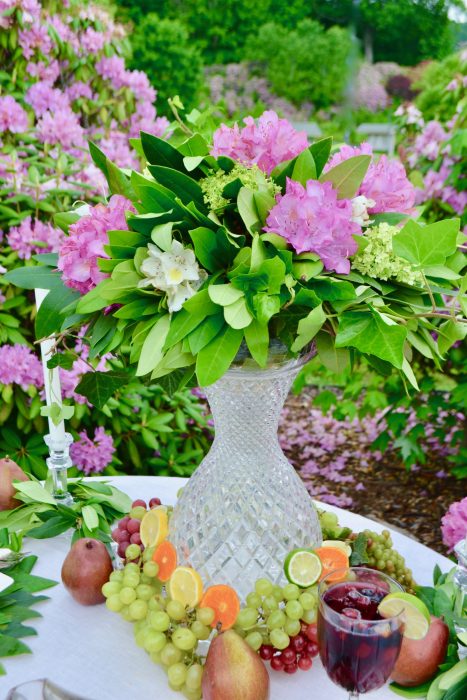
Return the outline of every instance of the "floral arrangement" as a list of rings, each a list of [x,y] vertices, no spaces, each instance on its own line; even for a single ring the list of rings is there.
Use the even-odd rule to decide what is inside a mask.
[[[457,297],[463,257],[459,250],[459,220],[453,219],[425,227],[414,219],[415,190],[399,161],[374,157],[368,144],[353,148],[344,146],[331,156],[332,139],[327,138],[308,146],[306,136],[272,112],[266,112],[256,121],[246,117],[244,127],[223,125],[213,133],[212,144],[180,121],[172,144],[144,132],[135,144],[148,161],[142,173],[121,170],[94,144],[90,152],[108,180],[112,194],[105,215],[101,207],[60,216],[60,223],[68,234],[55,260],[47,259],[41,268],[17,270],[7,277],[17,285],[50,287],[43,318],[52,307],[57,320],[54,330],[66,336],[71,325],[86,325],[90,356],[119,351],[127,371],[85,374],[77,392],[102,401],[134,374],[152,381],[167,377],[184,385],[194,376],[201,386],[219,379],[233,362],[243,341],[259,368],[267,364],[270,339],[279,339],[294,354],[304,351],[313,340],[324,364],[339,350],[346,364],[359,352],[384,374],[396,368],[411,385],[418,387],[409,362],[414,352],[421,352],[438,364],[449,346],[465,334],[465,320],[454,308],[446,318],[444,298]],[[42,324],[38,318],[37,333],[42,337]],[[124,227],[121,211],[126,210]]]
[[[441,529],[444,543],[450,553],[452,552],[456,544],[463,539],[467,537],[467,496],[460,501],[452,503],[441,521]]]

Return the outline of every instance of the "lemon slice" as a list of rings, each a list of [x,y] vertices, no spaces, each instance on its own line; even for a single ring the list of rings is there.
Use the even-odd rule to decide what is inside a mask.
[[[349,558],[352,553],[352,547],[341,540],[327,540],[322,542],[322,547],[330,547],[334,548],[339,549],[345,553]]]
[[[402,617],[404,624],[404,637],[415,640],[423,639],[427,633],[430,625],[430,614],[428,609],[424,603],[415,596],[404,592],[388,594],[381,602],[378,607],[378,611],[381,616],[385,618],[394,617],[402,613]]]
[[[202,598],[203,594],[203,584],[200,576],[197,571],[189,567],[179,566],[174,571],[168,582],[168,592],[170,597],[174,600],[178,601],[187,607],[193,608],[198,605]]]
[[[161,507],[157,507],[150,510],[146,513],[141,521],[140,532],[141,541],[145,548],[158,546],[161,542],[167,538],[168,532],[168,517],[165,508]]]
[[[302,588],[306,588],[313,585],[320,577],[322,569],[322,565],[319,556],[312,551],[305,549],[295,549],[288,554],[284,563],[284,571],[287,578],[290,582]]]

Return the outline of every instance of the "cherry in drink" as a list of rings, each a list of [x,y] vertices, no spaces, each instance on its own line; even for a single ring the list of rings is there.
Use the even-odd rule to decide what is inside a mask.
[[[394,668],[401,646],[403,628],[400,616],[389,619],[382,618],[378,612],[379,603],[388,593],[401,590],[397,583],[379,572],[361,567],[342,571],[340,576],[334,572],[331,576],[332,581],[324,579],[320,587],[320,602],[318,618],[318,639],[321,660],[331,680],[349,692],[351,697],[377,689],[384,685]]]

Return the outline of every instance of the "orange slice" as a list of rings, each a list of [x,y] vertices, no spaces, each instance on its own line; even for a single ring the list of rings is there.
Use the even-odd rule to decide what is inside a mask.
[[[220,584],[209,587],[206,591],[200,603],[200,607],[207,607],[213,609],[215,614],[211,627],[216,628],[219,623],[223,632],[234,625],[240,609],[240,602],[236,591],[228,585]]]
[[[176,568],[177,564],[177,553],[175,547],[167,540],[163,540],[156,548],[151,559],[158,564],[159,568],[157,577],[161,582],[165,582],[169,580]]]
[[[313,551],[317,554],[321,561],[322,567],[322,571],[320,577],[320,581],[327,575],[329,581],[339,580],[340,574],[336,576],[332,576],[332,572],[339,569],[347,568],[349,565],[349,558],[346,553],[341,548],[325,546],[316,549]]]

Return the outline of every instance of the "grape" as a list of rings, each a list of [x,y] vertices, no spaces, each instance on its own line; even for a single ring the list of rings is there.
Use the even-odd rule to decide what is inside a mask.
[[[272,668],[277,671],[283,671],[284,669],[284,665],[282,661],[279,656],[274,656],[271,660],[271,668]]]
[[[156,563],[151,561],[155,550],[156,549],[153,545],[153,547],[147,547],[144,549],[143,556],[143,561],[145,562],[149,562]]]
[[[208,607],[204,607],[198,609],[196,613],[196,617],[202,624],[207,625],[211,625],[215,617],[215,613],[213,609]]]
[[[119,570],[113,570],[109,577],[109,581],[121,583],[123,579],[123,571]]]
[[[207,640],[209,637],[211,632],[211,628],[202,624],[200,621],[196,620],[191,624],[191,630],[198,640]]]
[[[138,531],[130,536],[130,543],[138,545],[141,545],[142,542],[141,541],[140,533]],[[137,555],[138,556],[137,554],[135,557],[135,559]]]
[[[106,607],[113,612],[120,612],[122,608],[123,605],[120,599],[120,595],[118,594],[112,594],[107,598],[106,603]]]
[[[130,604],[129,609],[130,614],[134,620],[140,620],[146,617],[148,611],[148,607],[146,601],[142,600],[136,600]]]
[[[149,508],[151,508],[162,505],[161,504],[161,500],[159,498],[155,497],[154,497],[149,500]]]
[[[127,537],[127,532],[122,530],[119,529],[121,528],[116,528],[112,530],[111,535],[112,539],[116,542],[118,543],[124,536],[125,540]]]
[[[299,601],[304,611],[310,610],[314,610],[316,607],[316,599],[311,594],[307,593],[302,593],[299,597]]]
[[[101,591],[102,589],[102,594],[107,598],[111,596],[113,594],[117,594],[121,591],[121,586],[120,582],[113,581],[109,581],[103,585]]]
[[[143,583],[138,585],[136,589],[136,593],[138,598],[144,601],[149,601],[152,597],[154,592],[152,586]]]
[[[200,664],[196,663],[189,667],[187,671],[186,678],[186,685],[189,690],[196,690],[201,688],[202,678],[203,672],[203,668]]]
[[[291,639],[291,647],[295,652],[300,653],[305,649],[307,642],[306,638],[302,635],[298,634]]]
[[[264,660],[271,660],[274,654],[274,649],[271,645],[265,644],[263,644],[260,649],[260,657]]]
[[[312,665],[312,660],[310,657],[306,656],[301,656],[298,662],[298,666],[300,669],[305,671],[310,669]]]
[[[173,632],[172,637],[172,643],[179,649],[185,651],[189,651],[193,649],[197,644],[197,640],[195,635],[190,629],[186,628],[180,627]]]
[[[187,697],[187,700],[201,700],[202,696],[202,692],[200,688],[194,690],[189,688],[185,685],[182,689],[183,694],[186,699]]]
[[[165,647],[161,650],[160,655],[160,659],[163,664],[167,666],[170,666],[178,662],[182,659],[183,655],[182,651],[174,646],[172,643],[167,643]]]
[[[299,620],[287,618],[284,627],[284,631],[290,636],[294,636],[299,633],[301,629],[301,625]]]
[[[255,625],[257,621],[258,615],[257,610],[250,607],[246,607],[241,609],[237,617],[235,624],[241,628],[246,630]]]
[[[164,611],[155,611],[150,614],[149,618],[149,622],[152,628],[158,631],[163,632],[169,629],[170,625],[170,618],[168,614]]]
[[[162,605],[160,603],[156,596],[153,596],[148,602],[148,609],[151,611],[160,611],[164,609]]]
[[[316,657],[319,653],[319,649],[317,644],[312,642],[308,642],[306,646],[306,654],[312,657]]]
[[[139,507],[143,507],[146,511],[146,505],[145,501],[141,499],[136,499],[138,500],[133,501],[132,505],[132,509],[141,506]]]
[[[260,608],[262,604],[262,600],[261,596],[256,593],[251,593],[247,595],[246,602],[249,607],[256,608]]]
[[[305,631],[305,635],[311,643],[317,644],[318,639],[317,634],[317,625],[315,624],[311,624],[309,625],[308,625]]]
[[[133,543],[128,546],[125,551],[125,557],[128,559],[133,560],[139,558],[141,551],[138,545]]]
[[[286,601],[298,600],[300,593],[300,589],[295,584],[289,583],[283,589],[283,596]]]
[[[186,614],[185,607],[181,602],[174,600],[169,600],[166,607],[167,613],[174,621],[180,621],[184,618]]]
[[[126,529],[128,523],[130,519],[130,517],[128,516],[126,516],[118,522],[118,527],[122,529]]]
[[[161,664],[160,652],[151,652],[150,657],[152,661],[156,664]]]
[[[143,570],[144,574],[150,578],[152,578],[156,577],[159,571],[159,567],[157,563],[152,561],[146,561],[143,566]]]
[[[123,605],[129,605],[136,600],[137,596],[135,589],[130,587],[125,587],[121,589],[119,596],[121,601]]]
[[[129,539],[128,539],[119,543],[117,551],[118,555],[119,556],[123,559],[125,558],[125,554],[126,550],[130,545],[130,543]]]
[[[139,532],[140,528],[140,520],[133,518],[129,520],[127,527],[128,533],[133,534]]]
[[[124,574],[137,574],[139,577],[140,571],[140,567],[137,563],[131,562],[127,562],[129,563],[126,563],[123,570]]]
[[[286,604],[285,608],[285,612],[288,617],[293,620],[299,620],[302,616],[304,611],[302,606],[298,600],[289,600]]]
[[[389,531],[383,530],[381,534],[365,529],[364,534],[367,538],[368,542],[367,547],[368,560],[368,565],[374,567],[383,572],[388,574],[397,581],[410,593],[414,593],[416,584],[411,571],[406,565],[404,558],[397,551],[392,548],[392,540]]]
[[[165,634],[161,632],[158,632],[152,629],[148,629],[150,630],[146,630],[144,638],[144,648],[148,653],[157,652],[161,651],[165,646],[167,642],[167,639]]]
[[[297,670],[297,666],[294,662],[294,664],[286,665],[284,667],[284,671],[289,674],[294,674]]]
[[[130,512],[130,520],[127,526],[128,531],[131,533],[132,531],[130,527],[132,520],[136,520],[140,521],[144,517],[146,513],[146,509],[141,506],[137,506],[137,507],[131,509]]]
[[[179,662],[169,667],[167,672],[169,681],[172,685],[180,687],[184,684],[187,676],[187,671],[186,667],[184,663]]]
[[[144,630],[139,630],[141,631],[135,632],[135,641],[138,647],[145,648],[146,635]]]
[[[248,634],[245,639],[247,643],[254,651],[258,651],[262,645],[263,639],[261,634],[257,631],[253,631]]]
[[[265,597],[263,603],[263,610],[271,612],[278,609],[279,605],[278,601],[276,599],[273,594],[270,595]]]
[[[316,609],[312,609],[314,610],[305,610],[302,616],[302,620],[308,624],[315,623],[317,618],[317,613]]]
[[[270,595],[273,591],[273,584],[267,579],[263,578],[257,580],[255,584],[255,590],[258,595],[262,596],[266,596]]]
[[[270,633],[270,640],[272,645],[277,649],[282,650],[289,646],[290,640],[289,636],[281,629],[273,629]]]
[[[120,614],[123,619],[128,622],[133,622],[134,620],[130,612],[129,606],[124,605],[121,609]]]
[[[282,610],[276,610],[269,615],[266,622],[267,626],[270,630],[281,629],[284,625],[286,621],[286,616]]]
[[[138,574],[128,573],[129,574],[124,574],[122,584],[127,587],[135,588],[139,585],[140,581],[140,577]]]
[[[273,589],[273,595],[277,602],[280,603],[283,599],[283,595],[282,588],[278,586],[274,586]]]
[[[290,647],[287,648],[283,650],[281,654],[281,659],[285,665],[291,664],[295,662],[296,660],[296,652]]]

